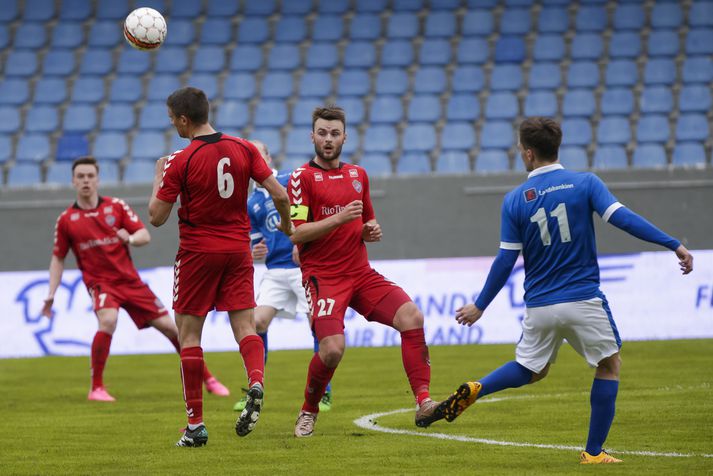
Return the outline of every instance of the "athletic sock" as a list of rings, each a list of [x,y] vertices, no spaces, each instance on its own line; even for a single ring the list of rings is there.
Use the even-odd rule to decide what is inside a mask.
[[[428,348],[426,344],[424,332],[423,328],[401,332],[401,348],[403,365],[407,375],[409,382],[418,405],[424,400],[430,397],[429,389],[430,383],[430,364]]]
[[[91,348],[91,363],[92,389],[104,386],[103,381],[103,372],[109,353],[112,339],[112,335],[98,330],[94,337]]]
[[[318,413],[319,409],[319,403],[325,392],[325,390],[334,373],[337,368],[328,368],[322,361],[318,353],[315,353],[309,365],[308,371],[307,382],[304,395],[305,400],[301,410],[313,413]]]
[[[319,342],[313,332],[313,349],[315,354],[319,352]],[[325,393],[331,392],[331,382],[332,381],[328,382],[326,387],[325,389]]]
[[[515,361],[510,361],[478,381],[482,386],[477,398],[509,388],[517,388],[529,383],[534,373]]]
[[[203,381],[205,382],[209,380],[214,377],[213,376],[212,374],[209,370],[206,364],[204,362]],[[177,338],[169,338],[169,340],[179,354],[180,356],[180,344]]]
[[[607,380],[595,378],[591,389],[590,398],[591,411],[589,432],[586,450],[589,454],[595,456],[601,453],[603,445],[606,439],[615,415],[615,406],[619,383],[618,380]]]
[[[261,339],[263,344],[264,352],[264,360],[265,364],[267,362],[268,354],[268,337],[267,330],[266,332],[258,333],[257,334]]]
[[[203,406],[202,395],[202,379],[204,367],[203,351],[200,346],[183,348],[180,353],[181,363],[181,374],[183,386],[186,409],[189,424],[198,425],[203,421],[202,415]]]
[[[240,352],[247,372],[249,387],[256,383],[263,385],[265,356],[262,339],[255,334],[244,337],[239,343]]]
[[[194,430],[195,430],[202,425],[203,425],[203,422],[201,421],[198,423],[194,424],[190,423],[187,425],[189,430],[193,431]]]

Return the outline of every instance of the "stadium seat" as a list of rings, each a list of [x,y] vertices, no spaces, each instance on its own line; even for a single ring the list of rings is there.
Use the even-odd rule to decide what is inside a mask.
[[[614,13],[613,22],[615,30],[639,30],[644,26],[645,18],[645,14],[642,5],[636,4],[619,4]]]
[[[158,101],[165,102],[165,101],[170,93],[181,87],[181,83],[178,77],[174,75],[168,75],[164,74],[160,75],[156,74],[151,80],[147,82],[147,93],[146,91],[147,100],[152,101]]]
[[[476,134],[472,124],[467,122],[448,122],[443,127],[441,133],[440,146],[442,151],[467,151],[474,147]]]
[[[608,146],[600,146],[595,151],[593,161],[592,168],[599,169],[626,169],[628,166],[626,153],[623,147],[610,145]]]
[[[53,162],[48,168],[45,182],[51,184],[60,184],[65,185],[71,182],[72,176],[72,163],[68,162]]]
[[[293,126],[305,126],[312,127],[312,113],[315,108],[323,106],[323,102],[321,100],[309,98],[311,99],[298,99],[293,105],[291,109],[291,122]]]
[[[708,27],[706,28],[690,29],[686,37],[685,48],[686,55],[709,55],[713,54],[713,28]]]
[[[38,164],[28,163],[18,163],[8,170],[8,177],[7,186],[27,186],[39,184],[41,181],[40,169]]]
[[[343,70],[340,74],[337,84],[337,91],[340,96],[364,96],[371,90],[369,75],[367,71],[363,70]],[[408,86],[408,78],[404,71],[399,71],[404,74],[406,87]],[[384,72],[384,70],[380,70],[379,75],[380,77]]]
[[[65,132],[74,133],[85,133],[94,129],[97,126],[96,111],[93,106],[85,105],[76,105],[72,104],[66,109],[63,120],[63,128]]]
[[[570,65],[567,75],[567,85],[571,88],[581,88],[579,87],[594,88],[599,84],[599,69],[597,64],[593,62],[573,62]]]
[[[462,35],[466,37],[475,36],[481,36],[485,37],[493,33],[494,27],[494,21],[492,13],[488,10],[477,9],[479,10],[469,10],[463,18],[461,27]]]
[[[381,26],[381,18],[375,14],[358,13],[351,19],[349,36],[351,40],[362,41],[372,41],[380,38],[382,29]]]
[[[674,83],[676,76],[676,67],[673,59],[657,59],[655,58],[648,61],[644,69],[644,85],[671,85]]]
[[[402,143],[403,152],[423,152],[427,153],[436,148],[436,135],[435,128],[429,124],[408,124],[403,132]]]
[[[43,60],[43,72],[44,76],[68,76],[74,72],[76,66],[75,59],[75,55],[73,51],[64,49],[54,50],[55,49],[48,51]]]
[[[329,43],[313,43],[307,50],[305,61],[306,68],[309,70],[320,69],[332,69],[336,67],[338,63],[338,53],[336,45]],[[371,60],[373,64],[375,52],[371,44],[354,43],[353,54],[363,54],[368,57],[371,53]],[[366,68],[365,64],[369,61],[367,57],[361,57],[350,60],[350,64],[354,64],[354,67]],[[367,51],[361,53],[359,45],[365,46]]]
[[[136,7],[140,7],[139,6],[151,8],[157,11],[162,13],[162,15],[166,16],[170,16],[170,10],[169,5],[167,5],[168,0],[141,0],[140,5],[137,1]]]
[[[601,32],[607,27],[607,13],[603,6],[581,6],[578,10],[576,16],[575,24],[577,31],[584,31]]]
[[[609,57],[613,59],[635,59],[641,52],[641,44],[639,32],[627,32],[615,32],[610,39],[609,44]]]
[[[134,113],[132,105],[124,104],[117,104],[109,103],[104,109],[102,113],[101,125],[102,131],[120,131],[124,132],[130,130],[134,125]]]
[[[308,157],[314,154],[314,147],[310,139],[311,127],[304,127],[302,128],[292,128],[287,135],[285,151],[287,155],[298,155]]]
[[[478,119],[480,115],[480,104],[477,96],[470,94],[455,94],[449,98],[446,108],[446,119],[449,121],[474,121]]]
[[[570,54],[572,61],[597,60],[601,57],[604,50],[602,38],[599,34],[578,32],[572,41]]]
[[[457,54],[457,61],[460,65],[471,64],[482,64],[486,62],[489,56],[489,47],[486,39],[478,38],[464,38],[458,43]]]
[[[321,14],[325,13],[334,14],[344,14],[349,8],[349,0],[318,0],[317,5],[317,11]]]
[[[29,94],[29,86],[27,81],[21,79],[9,78],[0,79],[0,104],[7,104],[16,105],[24,103],[28,100]]]
[[[688,23],[693,27],[700,27],[709,28],[713,27],[713,5],[711,2],[703,0],[696,0],[691,5],[688,16]]]
[[[372,102],[369,109],[369,121],[373,124],[397,124],[403,117],[403,108],[401,98],[393,96],[376,96]]]
[[[348,123],[359,124],[364,120],[365,114],[365,109],[364,102],[361,98],[351,97],[338,97],[336,103],[338,105],[344,109]],[[356,141],[352,141],[353,144],[356,144]]]
[[[25,119],[25,127],[24,129],[26,133],[52,133],[58,128],[59,122],[57,110],[56,107],[44,105],[37,105],[30,108]]]
[[[709,125],[705,115],[699,114],[683,114],[679,116],[676,127],[676,141],[706,141],[709,137]]]
[[[450,42],[442,39],[426,39],[421,45],[419,49],[419,63],[422,65],[429,65],[433,66],[437,65],[444,66],[451,62],[452,51]]]
[[[353,42],[347,44],[344,52],[343,65],[347,68],[369,68],[374,65],[376,58],[376,52],[373,44],[365,42]],[[307,67],[311,69],[310,62],[310,58],[308,55]],[[335,65],[324,66],[329,69]]]
[[[67,21],[85,21],[92,13],[92,4],[91,0],[65,0],[61,3],[59,15],[60,20]],[[63,24],[61,23],[57,25]]]
[[[272,156],[275,157],[282,152],[281,136],[280,131],[273,128],[254,128],[250,135],[250,140],[259,140],[266,144]]]
[[[496,119],[506,119],[513,120],[519,113],[518,97],[514,94],[509,92],[496,92],[490,94],[486,100],[485,107],[485,118],[489,120]]]
[[[666,153],[662,145],[654,144],[644,144],[636,147],[632,157],[632,168],[659,168],[667,166],[668,164]]]
[[[537,62],[533,64],[529,74],[529,81],[528,85],[530,90],[544,89],[555,90],[561,85],[561,70],[559,64]]]
[[[468,9],[483,8],[492,8],[498,5],[499,0],[467,0],[466,5]]]
[[[441,10],[452,11],[456,9],[461,6],[461,0],[430,0],[426,3],[428,3],[428,7],[431,11],[436,12]]]
[[[196,35],[195,30],[194,23],[191,21],[172,18],[170,27],[171,29],[165,40],[164,46],[174,47],[181,46],[185,47],[190,45],[195,42]]]
[[[386,28],[386,37],[392,39],[398,38],[405,39],[411,39],[419,35],[419,20],[415,13],[401,12],[394,13],[388,18]]]
[[[558,111],[557,98],[555,93],[550,91],[533,91],[526,96],[524,110],[525,116],[543,116],[552,117],[556,116]]]
[[[533,52],[533,57],[536,62],[547,61],[560,61],[564,58],[565,52],[565,45],[563,36],[559,35],[539,35],[535,41]]]
[[[117,67],[117,73],[121,74],[142,75],[149,71],[151,64],[151,56],[143,52],[127,46],[122,49]]]
[[[525,59],[526,53],[526,47],[523,37],[513,36],[503,36],[497,40],[495,44],[494,59],[496,63],[517,63],[518,65]]]
[[[593,91],[586,89],[571,89],[566,92],[563,101],[562,110],[564,117],[589,117],[593,115],[595,111],[595,100]]]
[[[275,26],[275,31],[274,38],[276,43],[289,43],[297,45],[297,44],[305,39],[307,35],[305,20],[301,17],[289,16],[280,19]]]
[[[212,45],[224,45],[231,42],[233,26],[228,18],[208,18],[204,23],[201,29],[200,40],[201,46]]]
[[[259,2],[244,2],[243,9],[243,13],[247,16],[264,16],[266,17],[271,15],[277,11],[276,0],[262,0]]]
[[[281,100],[263,100],[258,102],[254,110],[252,124],[256,127],[276,127],[278,128],[284,126],[288,120],[288,115],[287,104]]]
[[[55,16],[55,0],[25,0],[25,5],[23,19],[27,22],[46,22]]]
[[[520,65],[498,65],[496,64],[491,72],[490,83],[490,89],[493,91],[514,91],[519,89],[522,85],[522,73]]]
[[[4,74],[5,76],[28,77],[34,74],[38,69],[36,53],[32,51],[16,50],[11,50],[5,60]]]
[[[441,118],[441,103],[439,97],[432,95],[426,95],[422,96],[418,95],[417,96],[413,96],[408,106],[407,116],[407,120],[412,123],[419,122],[424,122],[435,123]]]
[[[300,65],[300,51],[298,46],[290,44],[277,44],[272,47],[268,55],[268,68],[273,71],[285,70],[290,71],[296,68]]]
[[[457,66],[452,74],[451,83],[451,90],[455,93],[466,92],[477,93],[481,91],[485,84],[485,78],[482,68],[476,66],[466,65],[464,66]]]
[[[653,30],[649,36],[647,52],[650,57],[673,57],[678,54],[680,48],[679,45],[679,36],[677,32],[670,30]]]
[[[540,33],[564,33],[567,31],[569,23],[568,13],[565,8],[550,6],[545,6],[540,12],[538,19],[538,29]]]
[[[83,134],[74,134],[73,133],[61,135],[57,142],[57,150],[55,156],[56,160],[61,161],[72,161],[79,157],[84,156],[89,154],[88,142],[86,138]]]
[[[66,99],[67,89],[66,80],[59,78],[53,78],[43,78],[39,79],[35,86],[34,103],[41,104],[51,104],[56,105],[65,101]]]
[[[563,134],[562,144],[565,146],[580,146],[585,147],[589,145],[592,139],[592,131],[589,119],[582,119],[577,118],[573,119],[564,119],[561,126]]]
[[[113,61],[111,51],[107,49],[87,49],[84,54],[81,61],[80,70],[80,75],[93,75],[106,76],[113,68]],[[66,52],[68,56],[73,57],[72,52]],[[162,50],[159,55],[164,51]]]
[[[186,139],[181,137],[177,134],[174,133],[169,136],[169,151],[173,152],[177,151],[182,150],[188,146],[190,142]]]
[[[331,15],[323,15],[317,17],[312,24],[312,32],[311,37],[312,41],[318,42],[322,41],[327,42],[332,42],[339,41],[342,37],[344,33],[344,23],[341,16]],[[297,33],[290,36],[297,36]],[[304,34],[306,38],[306,30]]]
[[[585,149],[581,147],[571,146],[561,147],[559,154],[559,159],[563,166],[566,168],[574,170],[585,170],[589,168],[588,157]]]
[[[223,85],[223,98],[226,100],[239,99],[244,100],[248,100],[254,97],[256,90],[255,78],[252,74],[240,73],[230,73],[225,79]]]
[[[225,63],[225,51],[223,46],[199,46],[194,55],[192,68],[193,72],[208,73],[217,73],[223,70]]]
[[[310,157],[304,154],[293,156],[286,156],[283,160],[280,165],[279,170],[282,173],[295,170],[297,168],[302,166],[310,160]]]
[[[24,134],[19,138],[17,146],[16,160],[19,162],[42,162],[46,160],[50,157],[50,144],[49,137],[44,134]]]
[[[470,160],[468,155],[466,152],[458,151],[443,151],[438,157],[435,166],[435,172],[438,174],[466,174],[471,172],[470,165]]]
[[[123,183],[130,184],[151,183],[155,174],[155,164],[151,161],[130,161],[124,170],[123,179]]]
[[[45,45],[47,41],[47,33],[44,25],[35,23],[23,23],[16,29],[14,37],[14,49],[27,49],[34,50],[39,49]]]
[[[636,138],[639,143],[659,143],[663,144],[667,142],[670,136],[670,130],[667,116],[661,115],[644,115],[639,118],[637,129]]]
[[[490,173],[507,172],[509,169],[509,158],[507,154],[504,150],[483,150],[476,156],[475,163],[475,171],[479,173]]]
[[[99,160],[120,160],[128,155],[128,139],[126,135],[118,132],[101,132],[96,137],[92,149],[92,154]]]
[[[657,2],[653,7],[651,14],[651,24],[654,29],[675,29],[679,28],[683,20],[683,16],[681,6],[678,2]]]
[[[167,113],[167,109],[165,101],[160,102],[146,103],[139,114],[139,128],[143,131],[163,131],[170,127],[170,122]]]
[[[269,27],[266,19],[263,18],[249,17],[241,21],[238,26],[238,37],[237,41],[238,45],[252,44],[261,45],[269,39]]]
[[[375,89],[376,94],[394,94],[401,95],[405,93],[409,86],[408,73],[402,69],[381,69],[378,73],[376,78]],[[363,85],[364,88],[368,88],[369,84],[367,79],[367,83]]]
[[[420,10],[424,7],[424,0],[392,0],[392,7],[394,11],[407,11],[416,12]]]
[[[140,132],[132,138],[131,154],[132,160],[149,160],[154,161],[166,154],[166,143],[164,134],[157,132]]]
[[[624,145],[630,140],[631,136],[628,118],[614,117],[603,117],[599,124],[597,132],[597,141],[599,144],[610,145],[615,144]]]
[[[426,18],[424,34],[425,38],[442,38],[449,39],[456,35],[456,18],[453,11],[437,11],[429,14]]]
[[[127,13],[131,11],[127,0],[99,0],[96,11],[96,18],[99,20],[122,20],[126,17]]]
[[[604,91],[600,101],[600,110],[603,115],[629,115],[633,113],[634,107],[634,98],[632,89],[616,88],[614,89],[608,89]]]
[[[407,153],[400,157],[396,165],[396,171],[398,175],[413,174],[430,174],[432,170],[430,158],[426,153]]]
[[[410,41],[396,40],[390,40],[385,43],[381,51],[381,65],[384,67],[405,67],[411,64],[414,59],[414,52],[413,47]]]
[[[652,86],[644,89],[641,94],[639,101],[639,106],[640,112],[645,114],[652,113],[669,113],[673,107],[673,98],[670,88],[659,86]]]
[[[98,164],[100,172],[100,179],[102,183],[107,184],[113,184],[119,182],[119,163],[115,161],[105,161],[99,160]],[[148,162],[155,167],[155,161]]]
[[[529,9],[521,8],[506,8],[503,12],[500,22],[500,33],[503,35],[526,35],[531,29],[531,17]]]
[[[347,125],[346,134],[347,138],[343,146],[342,153],[345,158],[344,160],[348,162],[352,162],[353,158],[352,157],[358,148],[360,143],[360,136],[359,131],[355,128]],[[347,116],[347,120],[350,121],[349,116]],[[310,125],[311,128],[311,122]]]
[[[19,131],[20,127],[20,110],[14,107],[8,107],[4,106],[0,108],[0,132],[7,134],[13,134]]]
[[[709,86],[699,85],[686,85],[679,92],[679,99],[678,104],[680,113],[698,112],[705,113],[711,109],[711,92]]]
[[[246,102],[239,101],[225,101],[220,104],[217,111],[216,124],[219,129],[242,129],[248,124],[249,116],[249,110]]]
[[[141,79],[137,76],[118,76],[112,81],[110,89],[109,100],[113,102],[128,102],[132,103],[138,101],[143,96]]]
[[[704,167],[706,164],[706,155],[703,145],[698,143],[683,142],[685,143],[677,143],[673,150],[672,159],[672,165],[676,167],[680,166],[685,167],[691,166],[696,167]]]
[[[440,94],[446,89],[447,83],[445,72],[442,68],[425,67],[417,70],[414,77],[413,88],[413,93]]]
[[[121,30],[117,25],[115,21],[96,21],[91,25],[87,40],[88,46],[91,48],[112,48],[118,45],[120,40],[122,39]],[[125,11],[123,15],[127,15]]]
[[[248,71],[252,72],[258,70],[262,65],[263,61],[262,52],[260,48],[254,45],[239,45],[232,50],[230,61],[230,71]]]
[[[638,75],[636,63],[634,61],[624,60],[613,60],[608,63],[605,75],[605,83],[607,87],[630,87],[636,84]],[[653,62],[658,60],[653,60],[648,63],[650,64]]]
[[[372,153],[370,154],[366,154],[360,159],[359,165],[365,169],[369,175],[373,177],[380,176],[386,176],[392,174],[392,164],[390,159],[387,154]]]
[[[500,121],[489,121],[484,124],[480,134],[480,144],[483,149],[497,148],[502,149],[509,149],[513,144],[513,129],[511,123]]]
[[[284,99],[290,96],[293,90],[292,76],[290,73],[278,72],[270,72],[265,75],[262,81],[261,95],[263,98],[276,99]]]
[[[233,17],[238,13],[240,4],[239,0],[208,0],[206,13],[208,17],[216,17],[220,18]]]
[[[395,128],[389,125],[370,125],[365,132],[363,144],[363,149],[365,153],[390,153],[397,148],[397,142],[398,134]]]
[[[0,48],[3,49],[9,45],[10,43],[10,35],[8,27],[5,25],[1,25],[0,23]]]
[[[0,137],[0,164],[6,163],[9,160],[13,153],[12,141],[10,137],[5,135]]]
[[[304,73],[300,80],[299,93],[301,97],[305,97],[324,98],[330,95],[332,90],[332,82],[331,73],[324,71],[309,71]]]

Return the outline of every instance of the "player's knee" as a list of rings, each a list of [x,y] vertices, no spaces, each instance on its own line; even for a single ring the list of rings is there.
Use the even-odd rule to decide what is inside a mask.
[[[550,364],[549,363],[538,373],[532,373],[532,377],[531,378],[530,383],[534,383],[543,379],[547,376],[550,368]]]
[[[319,353],[320,357],[325,365],[330,368],[334,368],[337,367],[343,356],[344,352],[344,345],[341,345],[337,342],[324,342],[323,340],[320,344]]]
[[[401,332],[409,330],[423,328],[424,321],[424,317],[422,313],[419,309],[413,302],[410,302],[405,304],[398,310],[394,320],[394,326]]]
[[[618,353],[606,358],[599,362],[598,367],[599,371],[604,371],[608,373],[613,376],[619,376],[621,364],[621,359]]]
[[[256,318],[255,322],[256,326],[256,332],[259,334],[267,332],[268,327],[267,323],[263,320],[259,319]]]

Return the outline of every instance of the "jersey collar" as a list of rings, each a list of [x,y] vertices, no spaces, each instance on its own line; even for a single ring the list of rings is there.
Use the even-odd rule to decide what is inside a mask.
[[[317,168],[326,172],[329,172],[335,170],[341,170],[344,164],[345,163],[340,161],[340,163],[337,169],[326,169],[322,167],[318,164],[316,162],[313,158],[309,163],[309,166]]]
[[[199,140],[208,143],[214,143],[218,142],[221,138],[222,136],[222,132],[216,132],[212,134],[203,135],[194,137],[193,141],[194,140]]]
[[[93,210],[97,209],[101,205],[104,200],[101,195],[98,198],[97,205],[95,208],[89,209],[83,209],[79,206],[77,201],[74,202],[73,207],[74,209],[83,210]]]
[[[559,163],[555,163],[553,164],[537,168],[528,174],[528,178],[531,178],[538,175],[550,172],[555,170],[564,169],[564,167]]]

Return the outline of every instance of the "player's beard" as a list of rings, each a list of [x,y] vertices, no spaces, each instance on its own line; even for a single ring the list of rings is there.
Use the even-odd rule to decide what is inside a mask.
[[[332,155],[328,159],[325,155],[322,148],[321,150],[316,144],[315,146],[315,152],[318,157],[326,162],[330,162],[339,159],[340,155],[341,155],[342,145],[340,145],[337,147],[333,147]]]

